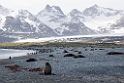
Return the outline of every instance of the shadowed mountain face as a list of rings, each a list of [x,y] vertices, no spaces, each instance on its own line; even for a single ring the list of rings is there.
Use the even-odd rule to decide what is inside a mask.
[[[86,8],[83,12],[83,14],[86,16],[90,16],[95,18],[95,17],[103,15],[107,17],[118,15],[122,13],[123,11],[111,9],[110,8],[106,8],[100,7],[96,5],[93,6],[88,8]]]
[[[123,31],[123,25],[124,27],[123,18],[119,19],[124,13],[123,11],[100,7],[96,5],[90,7],[85,9],[83,12],[81,12],[76,9],[74,9],[67,15],[64,14],[60,7],[56,6],[50,6],[48,5],[36,15],[31,14],[31,13],[26,10],[13,11],[2,6],[0,6],[0,33],[1,33],[7,37],[11,37],[22,38],[36,38],[47,37],[58,36],[62,36],[81,35],[88,35],[100,33],[113,33],[118,31],[119,30]],[[113,22],[114,21],[116,22]]]
[[[84,34],[82,35],[89,34],[96,34],[96,32],[90,29],[84,25],[81,21],[77,19],[73,19],[69,18],[65,15],[64,14],[60,8],[61,7],[55,6],[51,6],[47,5],[45,9],[38,13],[36,17],[42,22],[48,26],[50,26],[54,31],[55,32],[59,35],[67,35],[65,36],[72,35],[80,35]],[[78,11],[73,12],[75,13]]]
[[[120,19],[116,20],[117,21],[110,26],[113,28],[124,28],[124,14]]]
[[[107,32],[111,32],[116,33],[114,32],[120,33],[124,33],[124,14],[122,17],[116,20],[112,23],[109,23],[104,26],[100,26],[99,29],[101,29],[101,32],[105,32],[103,31]]]
[[[36,28],[32,26],[27,22],[22,22],[20,18],[14,18],[10,16],[7,16],[5,22],[3,29],[6,29],[6,32],[32,32],[36,30]]]
[[[121,26],[115,26],[115,21],[116,23],[116,25],[123,25],[123,24],[118,22],[117,20],[123,16],[124,15],[124,11],[120,10],[116,10],[108,8],[100,7],[96,5],[92,6],[88,8],[87,8],[82,12],[79,11],[75,9],[71,11],[68,15],[68,17],[72,18],[73,19],[79,20],[83,23],[88,27],[93,30],[95,30],[99,33],[101,34],[102,32],[102,34],[107,33],[120,33],[121,28],[118,28]],[[114,31],[112,30],[113,28],[114,30]],[[113,25],[114,22],[114,27]],[[114,29],[115,28],[117,29]],[[124,33],[124,30],[123,31]]]
[[[96,32],[91,29],[85,26],[83,23],[79,22],[77,23],[69,23],[65,24],[67,23],[63,24],[64,26],[69,28],[69,30],[66,30],[62,33],[64,34],[71,35],[69,36],[74,35],[87,35],[87,33],[94,34]]]

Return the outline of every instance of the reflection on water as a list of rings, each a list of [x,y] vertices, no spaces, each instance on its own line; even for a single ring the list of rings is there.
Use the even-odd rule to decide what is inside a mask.
[[[5,59],[11,57],[9,56],[13,57],[24,56],[28,54],[26,53],[32,52],[34,51],[28,50],[18,50],[6,49],[0,49],[0,59]]]

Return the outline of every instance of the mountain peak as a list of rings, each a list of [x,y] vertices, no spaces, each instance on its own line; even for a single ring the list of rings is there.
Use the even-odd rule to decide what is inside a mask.
[[[26,16],[31,16],[32,14],[27,10],[20,10],[18,11],[20,15],[24,16],[28,17]]]
[[[0,8],[4,6],[0,5]]]
[[[58,6],[52,6],[52,8],[55,8],[56,10],[60,10],[62,9]]]
[[[39,17],[44,16],[49,16],[53,17],[58,16],[63,16],[61,17],[65,16],[60,7],[58,6],[52,6],[46,5],[45,9],[38,13],[37,16],[41,16]]]
[[[67,15],[69,16],[73,16],[77,17],[77,15],[80,16],[82,14],[79,10],[75,9],[74,9]]]
[[[98,7],[98,5],[96,4],[91,7]]]
[[[46,5],[45,10],[49,12],[61,12],[62,14],[62,11],[60,7],[58,6],[54,6]]]
[[[96,5],[90,6],[92,7],[86,8],[83,12],[83,14],[86,16],[91,16],[92,18],[103,15],[106,17],[113,16],[120,14],[122,11],[120,11],[108,8],[100,7],[95,4]]]
[[[79,11],[80,10],[74,9],[70,12],[77,13],[82,13]]]
[[[45,9],[48,11],[52,11],[50,10],[55,11],[61,11],[61,8],[58,6],[54,6],[46,5]]]
[[[50,5],[46,5],[45,9],[50,9],[52,7]]]
[[[24,14],[27,13],[32,14],[27,10],[19,10],[19,12]]]

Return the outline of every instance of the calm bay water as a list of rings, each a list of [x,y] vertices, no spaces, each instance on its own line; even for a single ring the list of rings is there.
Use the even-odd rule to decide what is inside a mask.
[[[27,50],[20,50],[6,49],[0,49],[0,59],[5,59],[10,57],[11,56],[12,57],[25,56],[28,54],[26,53],[33,52],[35,51]]]

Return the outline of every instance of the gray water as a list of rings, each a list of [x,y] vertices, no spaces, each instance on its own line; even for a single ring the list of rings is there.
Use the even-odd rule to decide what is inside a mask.
[[[11,55],[12,59],[14,57],[22,56],[26,56],[28,54],[26,53],[33,52],[35,51],[27,50],[20,50],[6,49],[0,49],[0,59],[5,59],[10,57]]]

